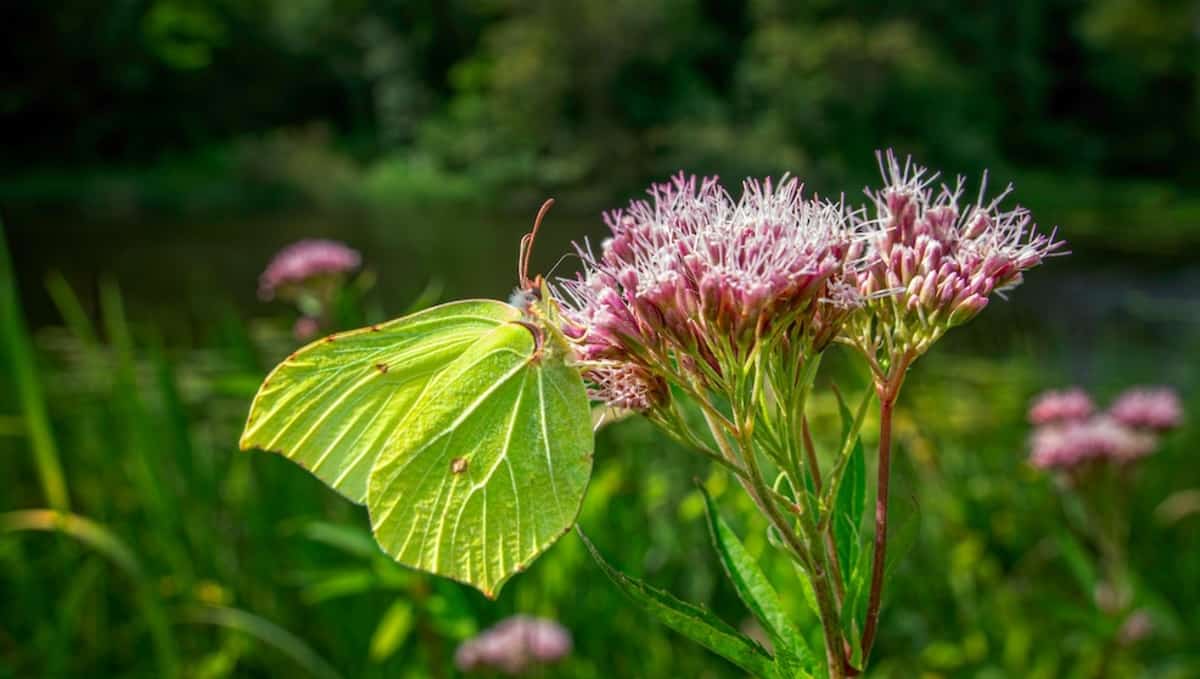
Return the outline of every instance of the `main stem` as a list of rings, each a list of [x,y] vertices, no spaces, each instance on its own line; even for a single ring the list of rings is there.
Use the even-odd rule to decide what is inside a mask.
[[[899,364],[895,367],[897,376],[887,380],[878,390],[880,402],[880,423],[878,453],[878,479],[875,512],[875,530],[871,580],[867,610],[861,645],[864,668],[875,640],[880,612],[885,571],[888,522],[888,503],[890,480],[891,437],[893,410],[906,365]]]
[[[822,625],[829,675],[829,679],[846,679],[843,656],[844,643],[840,628],[839,615],[834,593],[828,580],[830,570],[824,558],[818,560],[811,558],[810,551],[797,534],[789,518],[781,512],[770,492],[757,460],[751,438],[740,430],[736,442],[748,473],[746,477],[738,477],[741,483],[760,510],[780,535],[795,561],[811,574],[811,579]],[[706,418],[718,445],[726,457],[734,458],[733,451],[714,421],[706,414]],[[815,537],[815,525],[810,518],[801,516],[800,520],[811,537]],[[814,551],[823,557],[824,551],[817,542]]]

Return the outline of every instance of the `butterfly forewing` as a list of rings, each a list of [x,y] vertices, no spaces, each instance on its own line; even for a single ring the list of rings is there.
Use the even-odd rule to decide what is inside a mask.
[[[413,407],[413,415],[401,423],[393,444],[376,462],[369,481],[368,505],[375,534],[382,547],[401,563],[471,584],[493,597],[505,580],[522,569],[574,524],[590,476],[593,445],[587,396],[579,371],[565,364],[562,352],[538,348],[530,328],[514,323],[496,328],[477,341],[434,378]]]
[[[520,311],[498,301],[480,300],[448,303],[394,321],[324,338],[292,354],[269,375],[255,397],[240,444],[243,449],[259,448],[279,453],[299,463],[353,502],[366,502],[368,475],[377,458],[389,446],[402,422],[433,378],[489,333],[520,318]]]

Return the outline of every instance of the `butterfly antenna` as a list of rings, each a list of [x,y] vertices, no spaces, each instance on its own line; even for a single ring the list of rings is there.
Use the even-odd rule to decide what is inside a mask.
[[[518,271],[521,286],[526,289],[533,288],[534,282],[528,278],[528,268],[533,246],[543,220],[550,207],[556,202],[551,197],[543,203],[536,216],[532,230],[521,239],[519,254]]]

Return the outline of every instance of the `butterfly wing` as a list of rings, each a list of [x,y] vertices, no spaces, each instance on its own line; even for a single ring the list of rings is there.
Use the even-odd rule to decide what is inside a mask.
[[[327,337],[300,349],[274,369],[261,386],[253,402],[240,443],[242,449],[258,448],[283,454],[304,467],[353,502],[366,502],[368,473],[376,460],[393,439],[402,420],[409,414],[419,396],[439,372],[450,365],[481,338],[521,317],[518,309],[494,300],[474,300],[444,304],[397,320]]]
[[[377,460],[369,480],[368,505],[376,538],[386,552],[403,564],[465,582],[494,597],[507,579],[524,568],[571,527],[577,516],[591,471],[593,443],[588,402],[580,372],[564,363],[564,352],[538,350],[531,329],[515,322],[492,330],[435,377],[403,423],[394,444]]]

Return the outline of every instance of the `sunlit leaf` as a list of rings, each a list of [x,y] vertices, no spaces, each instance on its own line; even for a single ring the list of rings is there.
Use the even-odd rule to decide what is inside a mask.
[[[628,596],[661,623],[732,662],[757,677],[777,677],[776,669],[771,658],[764,649],[748,637],[733,628],[709,611],[679,600],[670,594],[624,574],[606,562],[595,547],[581,531],[577,531],[595,561],[609,578]]]
[[[723,566],[739,597],[770,635],[775,646],[778,663],[790,670],[787,676],[796,676],[799,671],[813,670],[816,663],[801,634],[784,611],[777,592],[740,540],[719,514],[714,503],[704,487],[700,486],[706,506],[710,534]]]
[[[394,445],[384,451],[370,475],[368,506],[377,541],[400,563],[467,583],[494,597],[505,580],[524,568],[575,523],[592,467],[593,436],[586,390],[578,370],[565,364],[566,349],[552,337],[539,342],[534,329],[517,322],[493,328],[434,377],[395,433]]]
[[[458,301],[382,324],[326,337],[293,353],[268,376],[255,397],[241,441],[242,449],[259,448],[280,453],[295,461],[354,502],[366,501],[367,479],[372,465],[393,439],[401,420],[408,414],[431,378],[487,333],[520,317],[520,311],[499,301]]]

